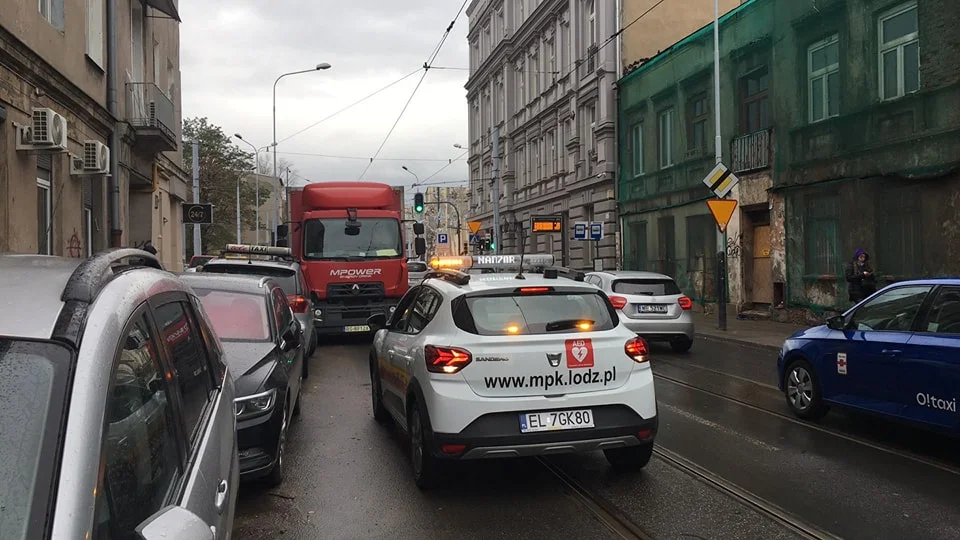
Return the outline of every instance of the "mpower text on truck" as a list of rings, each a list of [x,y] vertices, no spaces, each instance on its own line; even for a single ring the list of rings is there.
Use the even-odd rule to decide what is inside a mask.
[[[371,332],[366,320],[373,314],[383,313],[389,316],[408,288],[408,275],[402,225],[402,198],[399,192],[387,184],[371,182],[321,182],[308,185],[290,192],[290,206],[292,225],[290,229],[290,246],[295,257],[300,261],[314,304],[313,322],[318,333],[322,335]],[[286,231],[281,230],[279,236],[284,238]]]

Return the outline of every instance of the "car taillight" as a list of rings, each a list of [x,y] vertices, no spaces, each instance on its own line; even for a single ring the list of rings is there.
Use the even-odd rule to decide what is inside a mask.
[[[627,299],[623,297],[619,296],[610,296],[609,299],[614,308],[619,309],[623,309],[627,304]]]
[[[626,355],[638,363],[643,363],[648,361],[649,348],[646,342],[642,337],[638,336],[628,341],[627,341],[624,348]]]
[[[692,309],[693,303],[691,298],[685,296],[681,296],[678,300],[680,306],[683,310],[687,310]]]
[[[458,372],[472,361],[472,357],[470,352],[464,349],[449,347],[440,347],[427,344],[424,348],[424,355],[427,370],[434,373],[454,374]]]
[[[287,298],[290,305],[294,313],[307,313],[308,303],[305,297],[298,295],[288,295]]]

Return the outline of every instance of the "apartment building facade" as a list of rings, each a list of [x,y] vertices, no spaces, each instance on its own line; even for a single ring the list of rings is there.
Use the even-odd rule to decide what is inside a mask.
[[[822,2],[815,6],[783,0],[749,0],[720,19],[721,138],[725,164],[741,178],[729,197],[739,201],[722,245],[717,243],[716,227],[703,200],[713,196],[700,181],[713,166],[713,29],[704,27],[635,69],[620,80],[620,209],[624,226],[625,268],[662,270],[675,275],[685,292],[705,303],[716,301],[715,253],[725,250],[729,266],[726,295],[738,311],[780,319],[816,316],[850,306],[843,270],[859,247],[870,252],[880,285],[915,277],[955,275],[960,271],[955,255],[960,248],[960,173],[960,62],[960,29],[948,22],[960,18],[960,4],[946,0],[859,0]]]
[[[482,234],[492,239],[494,227],[499,227],[502,253],[519,253],[521,233],[524,229],[528,252],[554,253],[558,261],[577,268],[594,267],[596,259],[606,269],[617,265],[617,225],[614,188],[616,108],[613,89],[617,71],[617,46],[604,38],[617,32],[615,0],[474,0],[469,7],[470,76],[468,81],[470,209],[467,219],[482,221]],[[500,223],[493,223],[493,168],[492,141],[495,130],[499,132],[499,181]],[[560,215],[564,224],[564,231],[530,234],[531,217],[540,215]],[[603,222],[604,236],[600,241],[573,240],[575,222]]]
[[[179,17],[176,0],[41,0],[37,2],[3,2],[0,11],[0,133],[0,251],[80,257],[113,246],[137,246],[152,241],[167,268],[180,269],[183,251],[182,203],[190,193],[180,157],[181,133],[179,51]],[[115,28],[115,49],[106,30]]]

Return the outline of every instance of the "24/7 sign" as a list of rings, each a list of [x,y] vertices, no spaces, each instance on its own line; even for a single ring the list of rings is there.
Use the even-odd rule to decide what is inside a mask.
[[[182,205],[183,213],[183,222],[186,224],[212,224],[212,204],[185,204]]]

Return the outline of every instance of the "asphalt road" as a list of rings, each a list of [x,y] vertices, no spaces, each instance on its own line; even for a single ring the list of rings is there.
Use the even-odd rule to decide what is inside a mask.
[[[238,504],[235,537],[239,539],[301,538],[560,539],[618,538],[616,520],[628,522],[645,537],[661,539],[780,538],[824,537],[863,538],[960,538],[960,446],[954,441],[856,414],[833,410],[819,425],[794,420],[775,388],[775,352],[699,338],[690,354],[675,354],[667,348],[655,347],[653,365],[656,376],[661,427],[655,457],[641,474],[613,474],[602,455],[553,456],[546,464],[538,460],[504,460],[467,463],[453,469],[445,486],[423,493],[412,482],[403,436],[374,422],[370,409],[370,388],[366,360],[368,344],[361,341],[322,346],[313,357],[301,414],[290,432],[287,481],[276,489],[250,483],[242,488]]]

